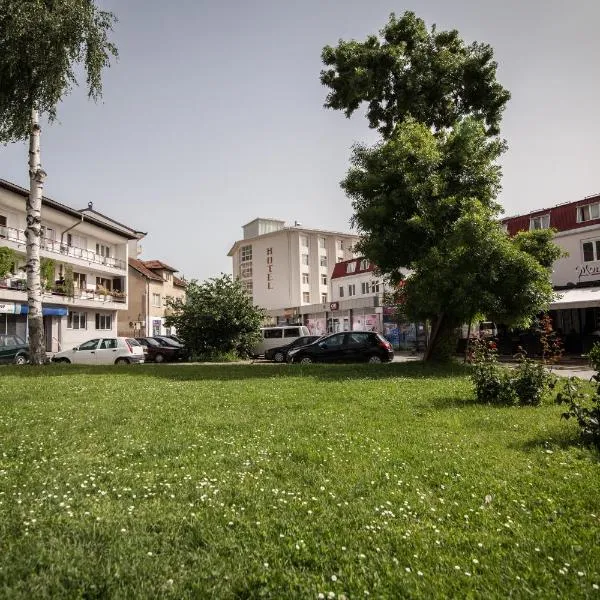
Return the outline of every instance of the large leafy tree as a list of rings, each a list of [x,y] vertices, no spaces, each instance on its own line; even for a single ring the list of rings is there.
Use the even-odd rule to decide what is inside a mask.
[[[26,206],[27,217],[26,240],[27,263],[28,319],[31,363],[42,364],[45,360],[42,313],[42,292],[40,278],[41,201],[46,173],[42,168],[40,154],[40,115],[46,116],[50,121],[55,119],[58,104],[77,82],[77,74],[80,70],[85,74],[88,93],[92,99],[98,99],[102,91],[101,75],[103,70],[117,54],[116,47],[107,39],[116,18],[110,13],[99,9],[93,0],[0,0],[0,142],[6,143],[29,139],[29,163],[30,193]]]
[[[253,347],[259,340],[260,328],[264,318],[262,310],[252,304],[251,298],[239,282],[227,274],[201,283],[193,281],[187,285],[185,299],[173,299],[168,302],[170,313],[166,320],[167,326],[175,326],[179,335],[194,355],[211,356],[229,353],[242,357],[250,355]]]
[[[500,189],[501,172],[497,161],[507,146],[498,136],[502,112],[510,95],[496,80],[496,66],[490,46],[483,44],[466,45],[455,31],[428,30],[423,21],[408,11],[398,20],[393,14],[379,37],[371,36],[364,42],[340,41],[337,47],[325,47],[322,57],[327,68],[321,72],[321,82],[330,89],[325,107],[343,110],[348,118],[366,101],[369,126],[379,130],[382,140],[371,148],[361,145],[354,146],[350,170],[341,185],[353,202],[353,221],[363,237],[358,248],[394,281],[402,278],[400,268],[413,271],[401,290],[402,302],[410,317],[432,321],[432,334],[426,358],[447,358],[455,327],[481,313],[508,324],[524,324],[546,306],[552,295],[548,269],[560,253],[548,235],[533,237],[526,233],[511,241],[496,222],[501,208],[495,200]]]

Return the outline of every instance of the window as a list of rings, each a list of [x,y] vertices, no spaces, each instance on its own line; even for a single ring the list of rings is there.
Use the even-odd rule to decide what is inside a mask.
[[[360,262],[360,270],[368,270],[370,266],[370,261],[367,259],[362,259]]]
[[[112,286],[111,285],[111,280],[106,278],[96,277],[96,283],[97,291],[101,292],[103,290],[110,291]]]
[[[348,286],[348,296],[353,296],[356,294],[355,289],[355,284],[351,284],[349,285]]]
[[[327,303],[327,293],[321,293],[321,302],[323,303]]]
[[[309,273],[302,273],[302,283],[305,284],[309,284]]]
[[[158,293],[153,293],[152,296],[152,306],[156,307],[160,307],[161,305],[161,295]]]
[[[266,249],[266,252],[267,256],[271,256],[272,254],[272,247],[270,247]]]
[[[370,283],[368,282],[362,282],[361,287],[361,293],[364,294],[369,294],[371,290],[370,289]]]
[[[319,248],[323,248],[322,249],[326,248],[326,240],[324,237],[320,237],[319,236],[318,241]]]
[[[170,272],[166,271],[164,271],[163,274],[164,281],[169,282],[172,280],[172,275]]]
[[[95,325],[97,330],[112,330],[112,316],[109,314],[96,313],[95,318]]]
[[[87,313],[83,312],[75,312],[69,311],[67,321],[67,328],[77,330],[81,329],[83,330],[87,329]]]
[[[74,287],[77,289],[81,290],[85,290],[87,287],[87,281],[86,274],[85,274],[74,272],[73,275],[73,279]]]
[[[296,338],[300,336],[300,330],[297,328],[287,328],[283,330],[285,339],[286,338],[292,337]]]
[[[306,248],[308,248],[308,237],[303,235],[301,235],[300,238],[300,243],[301,247]]]
[[[371,287],[372,293],[379,293],[380,291],[380,282],[376,280],[371,283]]]
[[[346,269],[346,273],[354,273],[356,269],[356,262],[354,261],[348,263]]]
[[[343,251],[344,247],[344,245],[343,240],[337,240],[336,245],[338,251]]]
[[[252,260],[252,248],[251,244],[246,246],[242,246],[240,249],[240,262],[247,262]]]
[[[249,295],[252,295],[253,291],[253,284],[252,280],[245,280],[241,282],[244,289]]]
[[[343,286],[339,286],[339,294],[340,298],[344,297],[344,288]]]
[[[268,329],[268,328],[263,330],[263,335],[264,339],[278,339],[283,337],[283,329],[279,328]]]
[[[98,254],[103,257],[108,258],[111,256],[111,251],[110,246],[97,243],[96,246],[96,254]],[[69,239],[68,241],[68,245],[72,245]],[[68,234],[68,238],[71,238],[71,234]],[[81,244],[80,240],[78,244]],[[82,245],[78,246],[82,248]]]
[[[321,280],[321,285],[327,285],[327,276],[326,274],[322,274],[320,278]]]
[[[321,256],[320,257],[320,266],[323,267],[327,267],[327,256],[323,255]]]
[[[548,229],[550,224],[550,214],[530,218],[530,225],[529,229],[532,230]]]
[[[243,278],[248,278],[252,277],[253,273],[252,263],[242,263],[240,266],[240,276]]]
[[[337,334],[339,335],[334,335],[329,337],[325,340],[323,340],[323,344],[324,343],[329,347],[335,347],[342,346],[343,344],[344,338],[346,334]]]
[[[117,347],[117,339],[113,338],[105,338],[100,345],[100,349],[116,349]]]
[[[582,222],[586,221],[600,218],[600,203],[588,204],[590,205],[582,206],[577,208],[577,222]]]
[[[86,350],[95,350],[97,347],[100,340],[98,339],[94,339],[86,342],[80,345],[79,345],[78,349],[81,351]]]
[[[310,293],[308,292],[303,292],[302,297],[303,303],[310,303]]]
[[[308,266],[309,264],[309,258],[308,254],[302,254],[301,257],[301,261],[302,265]]]
[[[583,262],[589,262],[596,261],[600,260],[600,239],[596,240],[592,240],[583,242],[582,246],[583,252]]]

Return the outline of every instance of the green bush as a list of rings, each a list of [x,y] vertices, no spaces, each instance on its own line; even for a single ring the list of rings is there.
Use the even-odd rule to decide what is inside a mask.
[[[555,377],[549,372],[544,364],[527,358],[526,353],[522,350],[517,356],[519,359],[519,363],[516,369],[514,369],[511,384],[519,405],[525,406],[529,405],[534,406],[539,406],[542,402],[543,398],[555,381]]]
[[[557,396],[555,401],[559,404],[567,404],[569,409],[560,416],[567,420],[571,418],[575,418],[579,426],[582,439],[586,444],[592,444],[600,450],[600,373],[597,373],[593,378],[597,384],[593,395],[585,393],[582,389],[582,382],[578,378],[572,377],[566,381],[563,390]]]

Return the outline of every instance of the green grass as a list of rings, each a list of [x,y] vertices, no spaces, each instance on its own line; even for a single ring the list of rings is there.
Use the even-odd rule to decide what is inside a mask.
[[[319,598],[461,598],[600,597],[600,465],[597,454],[577,444],[576,424],[559,419],[561,407],[497,408],[475,404],[471,387],[463,369],[435,369],[416,364],[340,366],[206,365],[149,365],[119,368],[56,366],[41,369],[8,367],[0,369],[0,598]]]

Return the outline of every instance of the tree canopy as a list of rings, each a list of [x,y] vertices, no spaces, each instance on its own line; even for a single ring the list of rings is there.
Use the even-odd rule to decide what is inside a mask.
[[[252,305],[251,297],[247,294],[240,282],[226,274],[200,283],[193,281],[188,284],[185,299],[173,299],[168,302],[170,313],[166,320],[167,326],[175,326],[178,334],[184,341],[187,348],[195,355],[210,356],[233,353],[241,357],[248,356],[259,339],[260,329],[264,316],[262,310]]]
[[[402,278],[401,269],[412,271],[400,293],[407,314],[417,320],[430,320],[434,325],[431,345],[434,352],[438,334],[450,336],[454,328],[480,314],[509,325],[525,325],[553,299],[549,270],[561,251],[552,243],[552,233],[522,233],[511,240],[498,224],[501,207],[496,200],[501,187],[501,171],[498,160],[507,147],[499,135],[502,112],[510,95],[496,80],[496,67],[490,45],[475,43],[467,46],[455,31],[428,30],[423,21],[409,11],[398,20],[393,14],[379,37],[371,36],[364,42],[340,41],[335,48],[328,46],[323,50],[323,60],[328,69],[321,71],[321,81],[330,89],[325,106],[343,111],[349,117],[366,101],[369,126],[380,131],[382,139],[372,148],[358,143],[353,149],[350,169],[341,184],[354,207],[353,223],[362,236],[357,248],[394,282]]]
[[[109,66],[111,58],[117,56],[117,48],[107,39],[115,20],[112,13],[98,9],[93,0],[0,0],[0,141],[5,143],[26,138],[30,132],[31,110],[35,108],[51,120],[56,117],[56,105],[77,83],[78,66],[83,66],[89,97],[98,100],[102,91],[101,75],[104,68]]]

